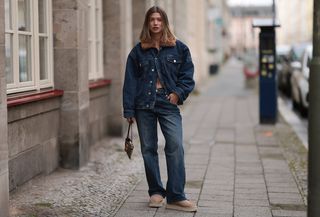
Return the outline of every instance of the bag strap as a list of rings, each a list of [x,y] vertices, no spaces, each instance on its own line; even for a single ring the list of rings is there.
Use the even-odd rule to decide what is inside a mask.
[[[129,123],[127,134],[127,138],[129,138],[129,132],[130,134],[130,139],[132,139],[132,123]]]

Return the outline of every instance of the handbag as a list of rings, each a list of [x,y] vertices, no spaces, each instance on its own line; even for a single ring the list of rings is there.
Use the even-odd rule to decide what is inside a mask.
[[[132,123],[129,123],[127,135],[125,141],[125,147],[124,149],[127,154],[130,160],[131,158],[131,157],[134,147],[132,139]],[[130,137],[129,135],[130,133]]]

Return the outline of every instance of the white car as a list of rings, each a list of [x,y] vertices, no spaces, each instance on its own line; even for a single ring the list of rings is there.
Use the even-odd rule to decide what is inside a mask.
[[[309,79],[310,67],[309,69],[311,59],[312,57],[312,45],[310,44],[304,48],[303,54],[300,61],[298,62],[297,62],[291,77],[291,90],[293,105],[294,108],[299,110],[302,116],[306,117],[308,112],[309,103],[308,99],[309,95]]]

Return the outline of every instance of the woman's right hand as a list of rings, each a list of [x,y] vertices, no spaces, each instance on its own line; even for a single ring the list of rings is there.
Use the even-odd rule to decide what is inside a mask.
[[[133,124],[135,122],[135,118],[133,117],[129,117],[131,118],[127,118],[128,123]]]

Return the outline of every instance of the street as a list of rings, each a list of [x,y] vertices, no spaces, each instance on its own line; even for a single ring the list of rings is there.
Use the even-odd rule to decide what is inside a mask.
[[[87,166],[78,171],[73,171],[60,169],[48,176],[40,176],[26,184],[10,194],[10,216],[90,216],[141,217],[145,216],[156,217],[170,216],[175,217],[183,216],[208,217],[232,216],[243,217],[280,217],[289,216],[306,217],[306,162],[307,152],[291,127],[280,117],[277,125],[259,125],[257,88],[250,89],[245,88],[245,81],[241,70],[242,64],[233,58],[222,67],[218,75],[212,77],[192,95],[181,109],[183,118],[186,168],[187,175],[186,190],[187,197],[197,202],[199,208],[197,213],[186,213],[167,210],[163,207],[158,209],[148,207],[147,186],[138,141],[138,137],[135,132],[134,139],[135,149],[133,155],[133,160],[129,160],[123,150],[123,138],[103,140],[98,146],[93,147],[91,159]],[[162,179],[165,185],[166,175],[166,167],[163,149],[165,140],[159,135],[159,148]]]

